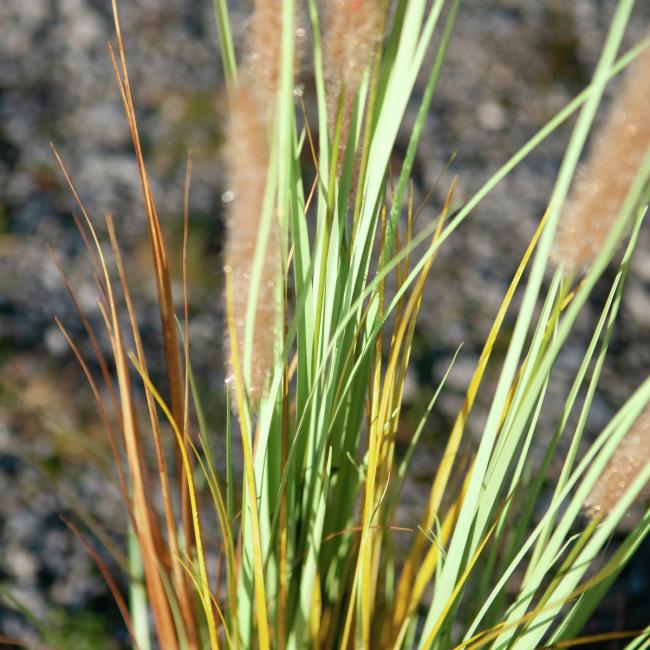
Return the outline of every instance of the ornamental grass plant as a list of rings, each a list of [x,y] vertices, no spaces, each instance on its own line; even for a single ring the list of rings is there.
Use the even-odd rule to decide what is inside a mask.
[[[632,254],[646,213],[650,177],[650,59],[647,39],[626,53],[618,52],[634,1],[620,0],[589,86],[547,123],[466,202],[456,200],[454,179],[434,220],[423,222],[409,190],[416,150],[432,102],[461,0],[307,0],[254,0],[247,42],[236,52],[225,0],[215,0],[227,100],[224,157],[230,201],[227,208],[223,266],[225,319],[228,415],[223,422],[207,422],[192,371],[192,357],[214,352],[194,349],[188,336],[187,275],[183,275],[183,310],[176,310],[169,270],[171,256],[180,255],[186,269],[188,252],[167,249],[141,147],[125,52],[129,37],[113,0],[117,44],[110,52],[138,163],[157,291],[168,381],[158,386],[151,380],[115,226],[107,217],[108,242],[100,241],[61,158],[60,163],[85,216],[80,225],[95,265],[105,326],[113,353],[106,359],[84,319],[102,374],[97,377],[63,328],[88,380],[113,451],[128,526],[128,594],[123,594],[92,546],[136,648],[174,650],[231,648],[414,649],[563,647],[578,642],[585,622],[650,530],[648,509],[605,563],[598,561],[618,525],[650,480],[648,417],[650,378],[642,382],[592,444],[581,440],[618,314]],[[410,462],[445,383],[436,386],[404,453],[395,449],[407,374],[425,282],[434,282],[437,251],[499,182],[554,130],[575,115],[575,121],[547,208],[502,300],[442,454],[431,468],[430,489],[420,520],[409,530],[395,526],[395,513]],[[593,289],[609,264],[616,268],[589,341],[540,464],[532,452],[538,445],[538,421],[555,365]],[[497,343],[506,349],[478,444],[466,441],[468,421]],[[607,82],[620,73],[628,78],[573,190],[572,184]],[[391,168],[392,152],[417,80],[425,84],[401,168]],[[629,634],[627,649],[650,647],[650,629]],[[314,83],[315,114],[307,110],[300,88]],[[556,464],[562,467],[549,495],[543,485]],[[215,448],[225,449],[225,467],[216,462]],[[235,461],[234,447],[241,446],[243,467]],[[460,453],[461,444],[471,447],[471,459]]]

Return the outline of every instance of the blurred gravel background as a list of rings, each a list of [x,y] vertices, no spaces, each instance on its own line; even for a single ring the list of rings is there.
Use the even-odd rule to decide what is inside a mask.
[[[82,330],[47,250],[51,245],[93,323],[101,323],[87,255],[71,216],[76,207],[50,150],[50,140],[57,146],[101,232],[104,213],[112,213],[136,285],[143,330],[155,372],[159,345],[158,322],[137,170],[106,47],[113,34],[109,0],[1,0],[0,5],[0,545],[0,635],[24,638],[29,647],[37,647],[36,625],[6,598],[8,593],[52,629],[51,643],[70,649],[121,647],[125,639],[113,601],[90,559],[60,520],[60,513],[72,517],[79,506],[93,513],[109,536],[119,541],[124,517],[89,390],[53,318],[57,314],[86,352]],[[490,2],[463,0],[455,34],[419,152],[416,170],[416,195],[421,199],[443,174],[422,219],[433,217],[454,174],[459,174],[459,195],[466,198],[559,109],[588,83],[615,5],[614,0],[505,0]],[[188,149],[193,152],[194,168],[191,195],[191,335],[195,366],[212,416],[223,408],[223,375],[219,372],[222,334],[219,292],[223,175],[218,161],[222,86],[212,3],[208,0],[121,0],[120,8],[141,135],[155,195],[171,249],[180,253],[183,180]],[[461,402],[485,336],[507,285],[546,205],[571,125],[559,130],[494,191],[444,247],[434,267],[417,334],[417,349],[407,397],[415,415],[443,374],[459,342],[465,343],[422,445],[432,453],[416,455],[401,517],[414,524],[433,471],[434,454]],[[588,428],[597,432],[650,369],[650,230],[645,226],[634,261],[617,329]],[[650,550],[646,544],[596,618],[605,629],[645,626],[649,592]],[[552,429],[557,408],[585,347],[584,336],[603,302],[598,290],[561,360],[540,426],[540,449]],[[650,28],[650,2],[639,2],[626,37],[626,47],[639,40]],[[246,7],[239,4],[232,10],[241,34],[245,29]],[[479,432],[489,392],[469,425]],[[406,130],[394,157],[398,163],[407,143]],[[415,119],[416,103],[407,111],[406,127]],[[455,151],[457,155],[449,171],[444,167]]]

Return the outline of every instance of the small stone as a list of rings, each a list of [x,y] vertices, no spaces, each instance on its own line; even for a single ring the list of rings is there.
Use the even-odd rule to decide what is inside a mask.
[[[69,351],[69,346],[67,341],[57,326],[53,324],[45,333],[45,344],[49,352],[55,356],[61,356],[65,354]]]
[[[488,101],[479,105],[478,110],[478,119],[481,126],[487,130],[498,130],[504,127],[505,119],[505,115],[503,110],[500,105],[492,101]]]
[[[38,562],[33,554],[23,549],[18,548],[13,550],[9,549],[7,566],[9,570],[20,582],[32,583],[38,570]]]

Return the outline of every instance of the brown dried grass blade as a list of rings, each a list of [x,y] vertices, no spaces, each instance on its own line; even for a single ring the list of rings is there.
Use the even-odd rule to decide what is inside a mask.
[[[115,361],[120,400],[124,443],[131,482],[131,499],[135,524],[134,528],[140,547],[148,593],[152,609],[154,621],[161,646],[170,650],[178,650],[178,644],[172,615],[159,571],[164,559],[160,555],[161,548],[159,527],[154,512],[153,505],[148,497],[151,493],[148,489],[143,460],[143,452],[137,422],[135,405],[133,401],[131,381],[117,307],[109,272],[101,246],[91,222],[87,221],[98,255],[107,291],[107,311],[101,311],[107,319],[107,324]]]
[[[52,249],[48,246],[49,254],[61,277],[74,309],[85,330],[99,366],[103,381],[109,393],[114,413],[119,413],[119,406],[113,383],[107,361],[100,347],[94,330],[81,308],[75,293],[68,279]]]
[[[109,51],[114,69],[120,95],[130,129],[139,173],[154,267],[168,379],[171,410],[174,420],[186,436],[187,432],[183,430],[183,378],[171,287],[165,244],[143,156],[128,73],[120,20],[116,0],[112,0],[111,4],[117,41],[117,56],[109,43]],[[181,491],[181,504],[183,528],[187,549],[193,548],[195,543],[188,496],[186,488],[185,468],[177,451],[177,462]]]
[[[188,579],[179,562],[179,550],[173,504],[167,466],[164,455],[159,420],[157,414],[155,400],[145,383],[144,388],[153,440],[161,492],[167,537],[168,548],[161,536],[158,543],[161,559],[165,567],[171,568],[173,582],[183,617],[189,648],[198,648],[198,626],[190,595],[190,587]],[[127,309],[138,362],[146,372],[147,366],[140,332],[114,225],[112,218],[107,216],[107,227],[117,271]]]
[[[55,316],[55,322],[59,328],[69,345],[81,368],[87,380],[92,392],[97,405],[99,416],[106,431],[114,458],[116,470],[118,474],[120,491],[128,510],[129,518],[133,517],[129,499],[127,485],[122,464],[121,456],[117,441],[102,399],[95,381],[86,362],[77,346],[59,319]]]
[[[92,557],[103,577],[114,599],[131,637],[131,639],[136,649],[139,647],[134,633],[131,619],[128,608],[117,585],[112,577],[108,568],[95,549],[91,546],[73,523],[64,517],[60,517],[64,523],[82,545],[88,554]]]

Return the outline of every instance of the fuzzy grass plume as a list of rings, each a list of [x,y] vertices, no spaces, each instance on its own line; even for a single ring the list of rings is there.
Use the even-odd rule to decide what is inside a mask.
[[[251,287],[251,278],[262,215],[269,157],[268,146],[268,131],[265,113],[255,92],[249,84],[241,84],[235,90],[233,98],[225,148],[229,189],[232,193],[232,200],[228,205],[226,221],[227,234],[225,248],[226,265],[232,277],[233,289],[233,319],[235,324],[240,361],[244,359],[243,351],[245,338],[247,310]],[[278,312],[274,289],[280,268],[280,252],[277,228],[272,223],[263,260],[262,281],[254,309],[253,353],[251,358],[250,377],[247,387],[248,395],[253,402],[259,399],[273,363],[275,334]],[[232,341],[229,341],[230,349],[228,356],[232,363]],[[229,373],[232,381],[232,365]]]
[[[336,95],[343,89],[348,94],[355,94],[363,74],[371,59],[377,41],[381,15],[380,8],[376,0],[332,0],[328,3],[326,29],[324,41],[325,78]]]
[[[568,272],[579,272],[589,267],[599,252],[614,223],[637,170],[650,146],[650,48],[646,48],[627,75],[604,126],[595,141],[589,159],[579,172],[565,208],[565,214],[559,225],[554,254],[555,260],[563,265]]]
[[[250,82],[252,82],[259,97],[270,105],[274,103],[280,84],[280,78],[282,54],[282,34],[283,30],[282,19],[283,4],[281,0],[255,0],[249,26],[245,62]],[[295,35],[294,45],[295,51],[295,67],[299,69],[301,59],[304,52],[306,31],[300,5],[296,5],[294,9]]]
[[[341,125],[339,155],[339,168],[347,145],[351,110],[361,81],[366,68],[370,65],[375,47],[379,39],[382,14],[377,0],[330,0],[327,6],[326,23],[324,39],[324,75],[327,86],[328,114],[330,129],[333,135],[339,109],[341,112]],[[339,108],[339,103],[342,99],[342,104]]]
[[[255,83],[257,92],[268,99],[273,99],[279,84],[282,35],[282,0],[255,0],[248,35],[248,53],[247,62],[251,78]]]
[[[647,406],[621,442],[603,473],[594,487],[585,505],[586,512],[591,516],[606,515],[610,513],[638,475],[640,471],[650,460],[650,406]],[[638,499],[647,498],[650,494],[647,486]]]

